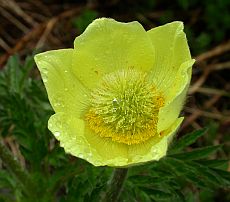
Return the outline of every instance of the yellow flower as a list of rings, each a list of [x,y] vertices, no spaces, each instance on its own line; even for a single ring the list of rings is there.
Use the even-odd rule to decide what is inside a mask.
[[[178,117],[183,106],[191,75],[191,68],[194,62],[191,58],[182,22],[174,22],[146,31],[138,22],[122,23],[112,19],[102,18],[94,21],[88,26],[84,33],[76,38],[74,42],[74,49],[64,49],[45,52],[35,56],[35,60],[47,90],[48,96],[55,113],[49,120],[48,127],[58,140],[65,151],[73,155],[86,160],[96,166],[126,166],[159,159],[166,155],[168,145],[183,119]]]

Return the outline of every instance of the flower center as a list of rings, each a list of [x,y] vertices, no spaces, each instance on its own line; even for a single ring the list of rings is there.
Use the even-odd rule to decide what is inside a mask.
[[[91,93],[91,97],[90,99],[91,103],[90,107],[85,116],[89,128],[102,137],[112,138],[113,141],[130,145],[139,143],[147,140],[157,134],[156,125],[157,125],[159,108],[163,106],[164,100],[160,93],[156,91],[155,87],[147,80],[147,75],[137,70],[131,69],[126,69],[111,73],[104,76],[98,88],[94,89]]]

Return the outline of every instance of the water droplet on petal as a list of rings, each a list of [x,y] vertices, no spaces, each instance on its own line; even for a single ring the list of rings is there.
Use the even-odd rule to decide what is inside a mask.
[[[54,132],[54,134],[56,137],[60,136],[60,132],[59,131],[55,131],[57,132]]]
[[[152,152],[154,154],[158,151],[155,149],[153,149]]]
[[[83,154],[79,153],[79,158],[83,158],[84,157]]]
[[[63,100],[61,98],[57,97],[55,97],[54,100],[54,107],[62,107],[63,109],[64,105]]]

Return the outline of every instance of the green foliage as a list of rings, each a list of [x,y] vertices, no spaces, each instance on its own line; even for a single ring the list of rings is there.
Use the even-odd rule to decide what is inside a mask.
[[[29,175],[33,182],[35,187],[32,194],[28,195],[21,184],[12,172],[4,167],[0,171],[0,201],[7,202],[17,201],[18,202],[50,202],[54,201],[67,202],[78,202],[99,201],[99,193],[104,189],[113,169],[104,167],[95,167],[80,159],[70,156],[63,151],[50,133],[47,128],[47,123],[48,119],[53,112],[49,104],[45,90],[34,64],[33,57],[27,57],[24,63],[21,64],[18,56],[13,56],[9,60],[3,71],[0,72],[0,123],[1,127],[0,131],[3,138],[8,137],[15,138],[22,154],[26,162],[26,166],[25,170]],[[178,201],[211,201],[215,195],[215,190],[222,188],[224,190],[230,187],[230,174],[226,171],[228,160],[215,160],[212,155],[221,150],[222,145],[210,146],[187,150],[189,146],[193,144],[200,138],[206,134],[212,134],[206,129],[202,129],[185,135],[174,143],[170,148],[168,156],[158,161],[146,163],[147,164],[130,168],[129,174],[122,193],[120,201],[147,201],[145,202],[160,201],[171,202]]]
[[[177,141],[175,141],[171,148],[170,153],[176,153],[190,145],[194,143],[198,138],[202,136],[206,133],[206,129],[201,129],[203,130],[198,130],[193,132],[186,135],[185,135]]]

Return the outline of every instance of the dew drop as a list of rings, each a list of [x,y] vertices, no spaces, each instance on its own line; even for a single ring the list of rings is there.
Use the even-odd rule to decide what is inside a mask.
[[[61,98],[55,98],[54,101],[54,106],[57,107],[62,107],[63,109],[64,105],[64,104]]]
[[[60,136],[60,132],[59,131],[55,131],[57,132],[54,132],[54,134],[56,137]]]
[[[84,157],[82,153],[79,153],[79,158],[83,158]]]
[[[158,151],[155,149],[152,150],[153,154],[154,154]]]

